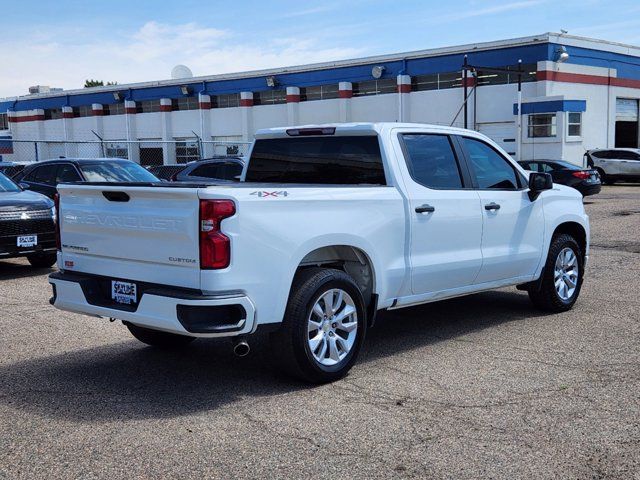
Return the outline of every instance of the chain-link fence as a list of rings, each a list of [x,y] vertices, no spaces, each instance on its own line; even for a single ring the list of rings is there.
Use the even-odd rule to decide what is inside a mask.
[[[28,163],[59,158],[126,158],[145,166],[187,163],[191,161],[220,156],[246,156],[251,142],[233,142],[205,141],[197,139],[171,141],[151,140],[127,141],[123,140],[85,141],[47,141],[11,140],[11,146],[3,151],[1,160],[9,162]]]

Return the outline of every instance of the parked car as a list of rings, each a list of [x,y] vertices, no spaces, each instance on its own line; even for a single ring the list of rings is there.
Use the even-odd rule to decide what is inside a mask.
[[[601,149],[591,150],[585,153],[587,164],[590,168],[595,168],[599,173],[603,183],[608,184],[612,184],[618,181],[640,182],[640,149],[624,148],[617,148],[615,149]]]
[[[39,268],[51,267],[56,261],[55,218],[54,203],[43,195],[34,192],[24,191],[15,183],[0,172],[0,259],[19,257],[26,257],[32,266]]]
[[[125,159],[107,158],[66,158],[40,162],[29,165],[13,178],[24,189],[29,189],[53,198],[59,183],[92,182],[160,182],[157,177],[136,163]]]
[[[244,167],[244,162],[238,157],[228,157],[217,157],[190,162],[182,165],[166,165],[149,167],[149,171],[153,173],[160,178],[171,181],[184,181],[209,182],[213,180],[217,183],[236,182],[240,180],[240,176]]]
[[[24,165],[11,162],[0,162],[0,173],[1,173],[10,178],[16,175],[24,169]]]
[[[456,128],[400,123],[362,123],[331,126],[267,129],[258,132],[241,183],[210,186],[186,183],[141,185],[118,184],[60,185],[60,272],[49,276],[53,289],[52,304],[63,310],[122,320],[134,337],[145,343],[163,347],[182,347],[198,337],[233,337],[237,355],[248,353],[248,336],[260,328],[270,332],[274,358],[287,372],[312,382],[329,382],[344,376],[353,365],[377,310],[400,308],[512,285],[527,291],[535,306],[555,313],[571,309],[580,294],[589,247],[589,223],[579,191],[553,182],[550,174],[526,171],[495,143],[480,133]]]
[[[161,180],[170,181],[172,180],[174,176],[185,168],[186,168],[187,164],[172,164],[170,165],[160,165],[146,166],[145,168]]]
[[[549,173],[552,177],[554,183],[566,185],[576,189],[584,196],[594,195],[601,191],[601,182],[599,174],[595,169],[584,169],[568,162],[556,160],[533,160],[519,162],[523,168],[536,172]]]

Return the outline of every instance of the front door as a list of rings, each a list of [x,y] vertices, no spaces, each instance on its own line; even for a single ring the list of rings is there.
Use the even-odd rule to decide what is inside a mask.
[[[394,138],[401,162],[399,166],[403,176],[409,204],[411,285],[412,293],[417,295],[442,291],[472,285],[482,263],[481,249],[482,218],[479,194],[470,187],[468,173],[462,170],[451,138],[446,134],[428,134],[404,129]]]
[[[478,284],[534,275],[541,258],[543,245],[544,226],[543,205],[540,199],[533,201],[529,199],[527,191],[527,181],[512,162],[487,143],[475,138],[460,137],[460,142],[465,152],[482,206],[483,223],[482,246],[482,267],[476,280]]]

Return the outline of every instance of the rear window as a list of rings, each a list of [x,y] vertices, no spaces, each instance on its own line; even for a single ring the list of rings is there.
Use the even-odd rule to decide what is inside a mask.
[[[378,138],[374,136],[319,136],[317,137],[270,139],[257,140],[252,152],[246,176],[246,182],[289,183],[326,184],[364,184],[385,185],[386,183]]]
[[[114,163],[102,162],[94,164],[85,164],[80,167],[85,177],[88,182],[157,182],[158,178],[138,164],[131,162],[120,162]]]

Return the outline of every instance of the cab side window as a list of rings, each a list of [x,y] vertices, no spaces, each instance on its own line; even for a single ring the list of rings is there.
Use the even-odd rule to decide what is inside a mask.
[[[417,183],[429,188],[440,189],[462,189],[463,185],[459,166],[449,136],[433,134],[401,134],[407,158],[406,162],[411,176]]]
[[[81,180],[80,176],[73,165],[69,164],[61,164],[58,169],[56,179],[56,183],[61,183],[76,182]]]
[[[460,137],[467,154],[472,172],[475,176],[479,189],[486,189],[516,190],[520,188],[524,181],[513,166],[501,155],[489,145],[479,140],[467,137]]]
[[[51,165],[44,165],[39,167],[33,172],[29,176],[29,180],[38,183],[46,185],[54,185],[56,178],[56,173],[58,165],[55,164]]]

